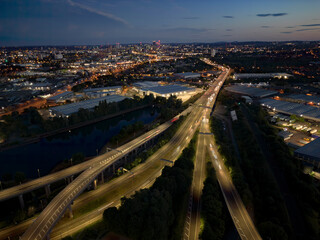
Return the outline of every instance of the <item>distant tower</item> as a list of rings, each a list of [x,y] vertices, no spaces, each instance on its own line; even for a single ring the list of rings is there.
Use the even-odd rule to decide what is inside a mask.
[[[215,57],[216,53],[216,50],[215,49],[211,49],[211,57]]]
[[[120,47],[120,43],[116,43],[116,48],[119,49]]]

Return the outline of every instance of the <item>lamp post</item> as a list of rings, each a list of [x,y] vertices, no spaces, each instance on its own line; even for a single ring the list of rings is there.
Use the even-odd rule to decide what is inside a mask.
[[[38,172],[38,176],[40,179],[40,171],[38,167],[37,172]]]

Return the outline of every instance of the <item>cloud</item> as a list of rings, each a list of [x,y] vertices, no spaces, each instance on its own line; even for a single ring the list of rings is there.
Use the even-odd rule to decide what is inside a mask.
[[[261,28],[271,28],[271,26],[261,26]]]
[[[232,19],[235,17],[233,16],[222,16],[223,18]]]
[[[299,25],[305,27],[309,27],[320,26],[320,24],[307,24],[303,25]]]
[[[256,16],[261,17],[276,17],[288,15],[288,13],[267,13],[265,14],[256,14]]]
[[[74,6],[82,9],[95,14],[105,17],[112,20],[116,21],[125,25],[130,26],[130,24],[125,20],[112,14],[95,9],[80,3],[75,2],[72,0],[67,0],[68,3],[72,6]]]
[[[290,29],[295,28],[296,28],[296,26],[288,26],[284,28]]]
[[[216,29],[202,28],[197,28],[181,27],[178,27],[174,28],[168,28],[163,30],[171,32],[173,31],[174,32],[180,31],[181,32],[186,32],[199,33],[206,32],[211,30],[215,30]]]
[[[191,20],[197,20],[201,18],[199,17],[185,17],[182,19]]]
[[[282,32],[280,33],[287,34],[291,34],[293,32],[287,31],[286,32]]]
[[[233,31],[233,29],[226,29],[226,31]]]
[[[222,36],[226,37],[231,37],[233,35],[227,35],[229,34],[225,35]]]
[[[288,13],[287,13],[276,13],[271,15],[274,17],[283,16],[288,15]]]
[[[316,30],[320,29],[320,28],[304,28],[306,29],[301,29],[295,30],[298,32],[309,31]]]

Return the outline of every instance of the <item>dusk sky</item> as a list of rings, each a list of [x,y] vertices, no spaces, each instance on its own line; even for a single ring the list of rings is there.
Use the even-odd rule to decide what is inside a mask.
[[[102,44],[150,42],[154,40],[160,40],[167,43],[176,42],[206,42],[229,41],[258,41],[307,40],[320,40],[320,0],[226,0],[222,1],[210,0],[98,0],[0,0],[0,46],[53,45]]]

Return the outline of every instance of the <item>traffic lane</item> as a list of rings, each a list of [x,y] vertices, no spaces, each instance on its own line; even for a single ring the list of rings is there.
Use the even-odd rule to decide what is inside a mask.
[[[204,178],[205,174],[204,169],[205,171],[205,158],[206,148],[205,139],[204,135],[199,135],[198,145],[197,147],[198,153],[196,157],[195,167],[194,172],[194,179],[192,189],[192,206],[191,219],[190,230],[189,239],[193,240],[198,238],[200,230],[200,214],[201,196],[203,185]]]
[[[62,179],[67,178],[73,175],[83,171],[90,167],[90,166],[99,162],[103,160],[108,159],[117,154],[117,151],[112,151],[94,158],[88,161],[84,162],[60,171],[56,173],[50,174],[28,182],[11,188],[0,191],[0,202],[8,199],[42,187]],[[155,134],[156,131],[163,131],[171,125],[171,124],[167,122],[159,126],[158,128],[154,129],[134,140],[133,141],[138,141],[142,139],[151,134]],[[121,145],[120,151],[124,151],[126,149],[136,143],[132,141],[122,146]]]
[[[92,174],[91,171],[91,167],[88,172],[88,170],[80,175],[80,176],[75,180],[80,179],[79,181],[81,184],[80,189],[81,190],[83,191],[81,187],[82,185],[83,187],[84,183],[92,181],[91,176],[90,179],[84,182],[83,181],[81,182],[81,178],[86,175],[88,174]],[[60,211],[60,207],[59,210],[52,214],[57,218],[55,219],[54,217],[52,221],[55,222],[59,219],[59,215],[60,217],[63,209],[64,211],[63,207]],[[77,193],[75,189],[72,193],[71,197],[69,195],[68,201],[65,201],[62,202],[64,209],[68,203],[70,201],[70,197],[72,200],[73,195],[77,195]],[[50,230],[48,225],[46,223],[45,225],[45,230],[42,228],[41,235],[43,231],[44,233],[44,235],[46,231]],[[61,208],[61,204],[59,200],[59,198],[56,202],[56,204],[52,204],[53,206],[59,204]],[[99,174],[98,171],[102,170],[100,169],[97,170],[95,170],[95,172],[93,174]],[[40,224],[40,225],[42,224],[43,220],[44,219],[39,218]],[[72,188],[74,184],[76,182],[73,182],[73,184],[69,184],[70,188]],[[35,233],[36,233],[37,229],[40,229],[36,227],[36,229],[32,232]],[[49,209],[48,212],[50,209],[49,207]],[[117,155],[119,155],[118,153]],[[67,192],[66,190],[65,192]],[[61,195],[63,195],[62,193]],[[41,227],[43,226],[39,226]],[[100,163],[101,165],[101,162]],[[51,224],[51,221],[50,222]],[[27,237],[27,234],[26,235]]]
[[[217,178],[220,185],[227,204],[229,210],[232,217],[238,220],[233,219],[236,226],[238,230],[238,232],[242,239],[261,239],[261,238],[252,221],[244,205],[233,184],[229,174],[223,163],[219,157],[218,159],[213,161],[213,164],[216,170],[217,174]]]
[[[164,153],[165,152],[168,154],[165,155],[170,156],[173,154],[169,152],[171,151],[174,152],[176,152],[175,151],[177,144],[187,144],[187,140],[185,140],[186,134],[188,134],[184,131],[182,131],[182,132],[178,134],[178,139],[174,138],[171,143],[167,144],[166,146],[172,147],[171,148],[168,153],[168,150],[169,149],[164,149]],[[155,159],[160,160],[160,159],[163,155],[163,153],[159,153],[159,154],[152,155]],[[161,171],[156,174],[153,178],[152,180],[154,180],[161,174],[162,168]],[[146,181],[147,184],[151,184],[151,178],[150,180]],[[132,188],[133,193],[136,189],[137,188]],[[141,185],[144,186],[145,184],[145,183]],[[175,146],[171,145],[174,144]],[[154,156],[157,155],[159,156]],[[182,147],[181,149],[183,149]],[[179,153],[178,155],[180,155]]]

